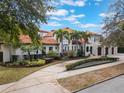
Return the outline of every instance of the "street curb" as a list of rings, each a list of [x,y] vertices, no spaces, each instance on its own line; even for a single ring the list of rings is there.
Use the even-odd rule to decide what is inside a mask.
[[[123,76],[124,74],[123,72],[122,74],[109,78],[99,82],[95,83],[84,88],[73,92],[71,93],[76,93],[82,90],[85,90],[86,89],[94,86],[102,83],[110,80],[116,78],[120,76]]]

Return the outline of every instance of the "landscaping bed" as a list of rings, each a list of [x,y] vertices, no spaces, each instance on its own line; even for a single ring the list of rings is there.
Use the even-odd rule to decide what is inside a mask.
[[[61,79],[58,80],[59,84],[65,88],[72,92],[78,91],[78,90],[87,88],[87,87],[98,83],[104,81],[113,77],[119,76],[120,74],[124,74],[124,64],[120,64],[115,66],[104,68],[99,70],[93,71],[78,75],[74,76]]]
[[[40,60],[29,61],[29,60],[20,61],[12,62],[6,62],[8,63],[4,62],[6,63],[1,63],[2,66],[9,67],[17,67],[15,68],[20,67],[35,67],[42,66],[46,64],[45,60],[40,59]]]
[[[104,64],[108,63],[115,62],[119,59],[117,58],[105,57],[101,57],[99,58],[95,58],[87,59],[74,63],[66,65],[66,69],[69,70],[73,70],[83,68],[97,65]]]

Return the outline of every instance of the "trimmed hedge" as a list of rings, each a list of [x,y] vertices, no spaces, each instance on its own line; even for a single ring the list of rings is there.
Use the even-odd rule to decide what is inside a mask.
[[[47,55],[47,57],[52,58],[54,58],[56,60],[60,60],[61,58],[57,52],[55,51],[49,51]]]
[[[19,61],[11,63],[2,63],[1,65],[8,67],[30,67],[41,66],[46,64],[45,60],[40,60],[36,61]]]
[[[46,63],[45,60],[40,60],[31,62],[30,61],[25,63],[27,64],[24,66],[30,67],[41,66],[45,64]]]
[[[66,65],[66,69],[68,70],[72,70],[76,67],[86,63],[88,62],[99,61],[108,61],[113,62],[119,60],[119,58],[106,57],[102,57],[100,58],[95,58],[83,60],[78,62]]]

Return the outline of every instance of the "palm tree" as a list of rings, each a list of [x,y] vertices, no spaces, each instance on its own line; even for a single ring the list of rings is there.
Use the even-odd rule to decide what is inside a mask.
[[[69,52],[71,50],[72,46],[72,42],[71,42],[73,38],[73,33],[68,33],[66,36],[67,40],[68,38],[68,42]]]
[[[84,40],[84,57],[85,55],[86,44],[88,41],[88,40],[91,36],[91,34],[86,31],[84,32],[85,31],[81,32],[82,37]]]
[[[72,39],[76,41],[76,46],[78,50],[78,43],[79,45],[78,40],[81,39],[81,32],[79,31],[74,30],[74,33],[73,31],[71,38],[72,36]]]
[[[67,38],[67,36],[68,32],[66,31],[64,31],[61,29],[57,30],[54,32],[54,36],[55,35],[57,40],[61,43],[60,46],[61,50],[60,51],[62,55],[63,53],[63,41],[64,37]]]

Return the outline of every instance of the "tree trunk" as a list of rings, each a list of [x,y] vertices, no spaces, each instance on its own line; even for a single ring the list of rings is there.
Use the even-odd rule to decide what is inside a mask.
[[[61,53],[63,57],[63,51],[64,53],[63,48],[63,40],[61,43]]]

